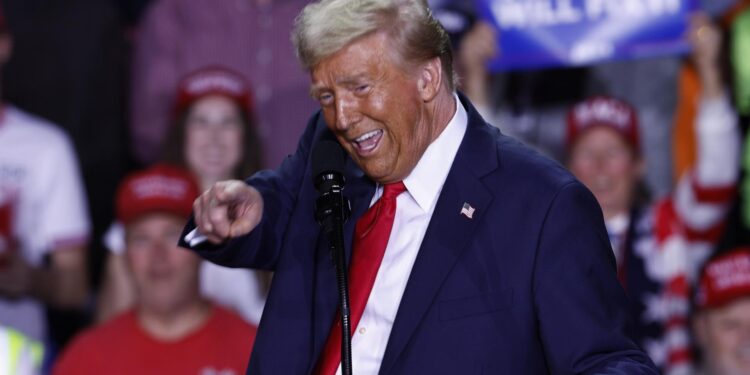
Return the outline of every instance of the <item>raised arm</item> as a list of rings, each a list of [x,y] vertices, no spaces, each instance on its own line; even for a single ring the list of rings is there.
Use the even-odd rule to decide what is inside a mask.
[[[721,35],[718,29],[705,15],[699,14],[692,19],[691,40],[694,46],[692,60],[698,72],[702,89],[695,124],[697,160],[691,170],[680,178],[673,196],[674,204],[677,215],[690,233],[693,239],[713,242],[725,217],[733,196],[739,173],[740,151],[740,133],[735,112],[732,108],[720,74],[719,53],[721,42]]]

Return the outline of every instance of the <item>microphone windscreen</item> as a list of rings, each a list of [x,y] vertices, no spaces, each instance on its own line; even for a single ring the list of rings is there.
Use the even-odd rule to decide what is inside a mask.
[[[337,173],[343,175],[344,165],[345,161],[344,150],[337,141],[325,139],[318,142],[315,146],[312,153],[312,167],[313,177],[316,178],[322,174],[327,173]]]

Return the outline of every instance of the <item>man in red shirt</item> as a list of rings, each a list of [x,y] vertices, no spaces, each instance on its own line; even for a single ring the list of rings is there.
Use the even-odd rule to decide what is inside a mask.
[[[257,330],[246,323],[238,316],[205,300],[199,293],[199,257],[193,253],[176,247],[184,223],[190,214],[193,200],[198,194],[198,188],[189,174],[177,168],[161,165],[129,176],[121,185],[117,197],[117,216],[126,226],[126,258],[133,276],[137,297],[136,307],[104,324],[84,332],[63,352],[53,372],[57,375],[74,374],[243,374]]]

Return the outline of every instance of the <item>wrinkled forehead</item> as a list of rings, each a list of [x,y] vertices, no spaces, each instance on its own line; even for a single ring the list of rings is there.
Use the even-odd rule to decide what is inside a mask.
[[[392,43],[387,33],[383,32],[376,32],[364,36],[353,41],[334,53],[325,57],[310,70],[311,82],[311,94],[325,86],[336,84],[339,85],[359,81],[365,78],[374,79],[379,78],[387,71],[395,69],[405,71],[407,66],[392,47]]]

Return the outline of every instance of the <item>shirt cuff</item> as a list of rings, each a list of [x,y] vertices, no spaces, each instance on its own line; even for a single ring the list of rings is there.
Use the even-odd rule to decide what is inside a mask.
[[[196,228],[191,231],[184,237],[184,241],[189,244],[190,247],[194,247],[198,245],[202,244],[207,241],[207,237],[202,234],[198,229],[199,228]]]

